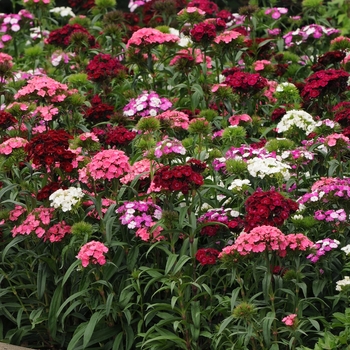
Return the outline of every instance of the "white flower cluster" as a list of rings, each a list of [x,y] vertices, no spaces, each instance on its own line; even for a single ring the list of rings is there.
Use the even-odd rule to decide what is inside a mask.
[[[180,40],[178,43],[179,46],[184,47],[189,47],[193,43],[191,39],[187,36],[182,33],[178,30],[174,28],[169,28],[169,33],[177,36],[181,39]]]
[[[59,208],[60,209],[64,212],[70,211],[74,205],[78,203],[80,199],[84,197],[84,194],[81,188],[70,187],[66,190],[60,189],[56,191],[50,195],[49,199],[51,202],[50,206],[55,208],[55,209]]]
[[[349,245],[342,247],[341,250],[345,252],[346,255],[350,255],[350,243]]]
[[[249,180],[247,179],[242,180],[240,179],[236,179],[234,180],[233,180],[228,188],[228,190],[241,191],[243,190],[243,188],[249,187],[251,184]]]
[[[302,110],[291,110],[286,112],[286,114],[282,117],[281,121],[276,126],[277,132],[281,133],[287,131],[292,127],[296,127],[304,131],[308,135],[315,130],[318,125],[313,119],[313,117],[308,113]]]
[[[247,161],[247,169],[250,175],[254,177],[258,177],[262,179],[266,176],[271,177],[278,174],[282,175],[285,181],[288,181],[290,178],[290,174],[289,169],[292,168],[288,165],[283,163],[274,158],[261,158],[255,157]]]
[[[337,281],[336,284],[336,291],[342,291],[346,286],[350,286],[350,277],[348,276],[344,276],[346,277],[342,280]]]
[[[72,10],[72,8],[68,7],[56,7],[52,9],[51,8],[50,12],[57,14],[62,17],[68,17],[66,16],[75,17],[75,15]]]
[[[295,89],[297,92],[297,89],[295,85],[291,83],[287,82],[283,82],[283,83],[278,84],[275,91],[278,92],[283,92],[286,88]]]

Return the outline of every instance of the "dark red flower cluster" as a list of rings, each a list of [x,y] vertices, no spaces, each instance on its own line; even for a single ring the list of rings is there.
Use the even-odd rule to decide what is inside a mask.
[[[224,31],[226,28],[226,22],[223,20],[219,18],[210,18],[205,20],[205,23],[209,23],[215,25],[215,28],[217,32]]]
[[[171,168],[170,166],[165,166],[157,170],[154,177],[154,183],[155,187],[160,188],[164,191],[177,192],[181,192],[186,195],[191,189],[195,189],[204,184],[203,177],[192,169],[190,165],[177,165]]]
[[[105,144],[112,146],[119,146],[128,145],[136,136],[136,132],[130,131],[123,126],[116,126],[114,127],[110,125],[108,125],[105,133],[103,137],[103,140]]]
[[[68,140],[74,138],[64,130],[49,130],[48,132],[36,135],[25,145],[24,149],[27,154],[28,160],[32,160],[34,165],[39,166],[55,167],[58,165],[64,172],[70,172],[73,170],[72,161],[75,159],[76,155],[68,149],[69,145]]]
[[[334,106],[332,110],[335,116],[334,120],[339,123],[342,127],[342,132],[345,136],[349,137],[350,135],[350,102],[347,101],[343,101]]]
[[[340,63],[346,56],[346,55],[345,51],[342,51],[339,50],[335,51],[331,51],[327,52],[319,57],[317,62],[325,67],[331,64]]]
[[[218,10],[218,5],[215,3],[209,0],[193,0],[187,4],[187,7],[196,7],[200,9],[206,13],[206,15],[211,16],[215,15],[215,14]]]
[[[77,9],[81,9],[88,10],[95,6],[95,0],[68,0],[68,2],[69,6],[76,10]]]
[[[233,91],[239,94],[254,94],[259,92],[263,89],[268,86],[267,79],[263,77],[258,73],[251,73],[238,71],[226,77],[225,83],[232,87]]]
[[[88,79],[96,82],[107,81],[113,78],[120,76],[125,76],[127,72],[127,68],[120,63],[118,59],[108,54],[104,54],[100,53],[95,56],[88,64],[86,68],[86,71],[88,75]]]
[[[91,103],[91,107],[89,108],[84,111],[84,118],[89,121],[93,123],[107,121],[113,116],[114,112],[114,107],[108,104],[102,102],[101,98],[97,95],[96,95],[92,98]]]
[[[313,99],[326,94],[338,94],[344,92],[348,90],[347,81],[350,75],[349,73],[343,70],[329,69],[327,70],[321,70],[314,73],[306,79],[306,83],[301,93],[301,96],[304,100],[304,102],[309,102]]]
[[[202,266],[209,265],[213,265],[216,263],[217,259],[218,256],[220,252],[218,250],[211,248],[203,248],[198,250],[196,254],[196,259]]]
[[[282,108],[283,107],[279,107],[275,109],[274,109],[271,115],[271,120],[274,121],[279,121],[286,113],[286,109]]]
[[[217,12],[216,17],[221,19],[223,20],[227,23],[231,21],[232,19],[233,21],[233,16],[231,12],[226,10],[219,10],[221,11]]]
[[[95,48],[97,45],[95,38],[89,33],[87,29],[82,26],[78,24],[67,24],[61,28],[59,28],[50,32],[49,37],[48,36],[46,43],[64,48],[66,48],[70,43],[70,39],[72,34],[78,32],[86,34],[88,38],[88,42],[90,46],[90,48]]]
[[[200,233],[201,235],[206,236],[213,237],[219,235],[222,233],[224,234],[228,232],[224,225],[216,224],[211,224],[201,228]],[[244,222],[241,218],[237,217],[238,218],[228,218],[224,221],[219,221],[222,223],[220,224],[225,224],[229,229],[231,233],[237,233],[241,232],[244,227]],[[218,221],[214,219],[209,219],[211,220],[207,220],[203,221],[204,224],[213,223],[218,222]]]
[[[11,126],[17,123],[17,121],[10,113],[3,111],[0,110],[0,128],[2,129],[6,129]]]
[[[194,158],[190,158],[186,163],[187,163],[191,166],[192,170],[198,173],[200,173],[204,172],[207,167],[206,163]]]
[[[59,189],[67,189],[66,187],[62,186],[62,184],[58,182],[50,182],[50,183],[46,185],[38,192],[37,196],[37,200],[42,201],[48,199],[50,195]]]
[[[192,41],[196,43],[200,43],[204,45],[208,45],[210,43],[215,39],[216,35],[216,27],[214,24],[201,22],[203,23],[201,23],[195,24],[191,30],[190,29],[190,34]]]
[[[245,231],[250,232],[254,228],[258,226],[268,225],[271,226],[281,226],[290,215],[298,210],[299,206],[296,202],[283,196],[274,190],[264,191],[258,190],[251,195],[245,202],[246,215],[245,218]]]

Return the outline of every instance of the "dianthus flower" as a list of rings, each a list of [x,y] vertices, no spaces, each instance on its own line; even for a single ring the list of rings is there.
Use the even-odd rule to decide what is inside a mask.
[[[51,243],[58,242],[62,241],[65,236],[70,233],[71,233],[71,226],[67,225],[64,220],[62,222],[55,224],[49,228],[45,235],[43,237],[44,241],[45,241],[49,240]]]
[[[346,213],[344,209],[340,209],[336,210],[331,209],[326,211],[322,210],[318,210],[314,213],[314,217],[316,220],[330,222],[342,222],[346,221],[347,217]]]
[[[12,153],[13,149],[22,148],[24,148],[28,141],[20,137],[16,137],[8,139],[7,140],[0,144],[0,154],[8,155]]]
[[[150,177],[151,161],[146,158],[136,162],[132,165],[131,166],[129,172],[123,177],[120,180],[121,183],[126,184],[130,183],[137,178],[140,180],[142,180]],[[158,163],[153,165],[155,166],[153,167],[159,167]]]
[[[84,110],[84,114],[83,115],[86,120],[95,124],[100,122],[107,121],[114,115],[114,106],[107,104],[102,102],[101,98],[97,95],[95,95],[91,100],[91,107],[88,108]]]
[[[195,256],[197,261],[203,266],[208,265],[213,265],[217,262],[218,254],[219,256],[219,251],[215,249],[211,248],[201,248],[200,250],[199,248]]]
[[[245,221],[245,231],[250,232],[255,227],[263,225],[281,226],[290,215],[299,209],[299,205],[291,199],[286,198],[274,190],[268,191],[256,191],[246,200],[245,205],[246,212]]]
[[[350,102],[346,101],[344,101],[337,104],[332,108],[332,112],[334,113],[334,121],[338,122],[342,127],[343,128],[342,133],[346,136],[350,136]]]
[[[159,159],[164,157],[167,158],[172,158],[177,156],[175,155],[183,155],[183,157],[186,153],[186,149],[185,148],[180,141],[174,138],[173,139],[169,138],[167,138],[162,141],[158,142],[154,150],[154,156]]]
[[[283,7],[277,7],[272,8],[269,8],[264,11],[265,15],[269,15],[275,20],[280,18],[281,16],[282,15],[288,13],[288,9]]]
[[[172,128],[178,128],[187,130],[188,129],[189,121],[189,116],[185,113],[178,111],[173,111],[169,110],[155,116],[156,119],[160,120],[161,124],[167,127]]]
[[[130,117],[139,116],[144,117],[151,116],[153,117],[167,110],[172,107],[172,103],[168,99],[164,98],[160,98],[158,94],[153,91],[148,92],[143,90],[143,93],[136,98],[131,99],[129,103],[123,108],[124,116]]]
[[[297,315],[295,314],[291,314],[287,316],[282,319],[282,321],[286,326],[291,327],[295,326],[297,322]]]
[[[171,43],[176,43],[180,40],[178,36],[170,34],[164,33],[156,29],[152,28],[141,28],[132,34],[131,38],[127,42],[126,46],[127,50],[130,46],[134,46],[139,49],[143,47],[148,47],[153,45],[157,45]]]
[[[63,130],[49,130],[48,132],[36,135],[26,144],[24,149],[27,154],[28,160],[32,160],[35,166],[42,166],[55,167],[59,166],[63,171],[70,172],[73,170],[72,162],[76,157],[76,155],[68,149],[69,145],[68,140],[72,139],[73,137]]]
[[[218,11],[218,6],[215,2],[208,0],[192,0],[186,5],[189,7],[195,7],[205,12],[205,14],[212,16],[213,15]]]
[[[184,59],[188,62],[193,62],[193,66],[195,64],[200,64],[204,62],[204,56],[201,50],[197,48],[196,49],[190,48],[187,48],[180,50],[177,52],[175,57],[170,61],[169,65],[171,66],[176,65],[176,66],[185,68],[187,67],[183,67],[184,65]],[[206,61],[206,64],[207,68],[212,68],[212,61],[211,57],[207,56],[205,57]],[[189,65],[192,67],[192,64]]]
[[[155,187],[168,192],[181,192],[186,195],[191,189],[196,189],[204,184],[203,178],[200,174],[194,171],[190,165],[177,165],[173,167],[168,166],[164,166],[156,171],[153,182]]]
[[[127,201],[117,209],[115,212],[121,216],[119,218],[122,225],[126,225],[130,229],[137,229],[146,227],[150,228],[155,222],[160,220],[162,215],[162,209],[157,205],[150,201],[135,201],[131,202]]]
[[[121,64],[117,58],[112,56],[108,54],[103,54],[101,53],[94,56],[92,60],[91,59],[86,68],[86,71],[88,75],[88,79],[97,82],[103,82],[107,80],[109,81],[114,78],[118,77],[122,77],[126,76],[127,68]]]
[[[152,0],[129,0],[128,9],[129,7],[130,12],[134,12],[137,8],[144,5],[148,2]]]
[[[242,34],[234,30],[227,30],[217,35],[213,42],[216,44],[229,44],[233,42],[236,43],[237,41],[235,40],[243,36],[242,35]]]
[[[347,291],[349,290],[350,282],[350,278],[349,276],[345,276],[345,278],[336,282],[336,291],[340,291],[339,292],[343,291]]]
[[[70,62],[73,57],[75,57],[75,54],[70,52],[66,53],[62,50],[57,50],[53,52],[50,59],[51,60],[51,64],[55,67],[59,66],[62,63],[66,64]]]
[[[38,106],[33,112],[33,116],[38,117],[42,120],[47,121],[45,122],[53,120],[53,117],[57,115],[58,115],[59,111],[58,108],[54,107],[51,103],[50,105],[44,106]]]
[[[329,147],[333,148],[337,148],[338,152],[340,149],[344,149],[349,150],[350,144],[350,139],[342,134],[341,134],[336,133],[329,135],[324,138],[324,144]]]
[[[116,126],[107,125],[107,127],[105,131],[99,136],[102,142],[110,146],[124,146],[130,144],[132,140],[136,137],[136,132],[128,130],[124,126],[120,125]]]
[[[262,179],[269,177],[282,177],[287,182],[290,178],[290,172],[291,166],[280,161],[272,157],[262,158],[256,157],[251,159],[247,160],[247,169],[250,175],[254,177],[258,177]]]
[[[72,12],[72,8],[68,7],[57,7],[50,9],[49,13],[50,12],[56,14],[57,14],[62,17],[75,17],[75,15],[73,11]]]
[[[81,247],[80,251],[76,257],[81,260],[82,264],[83,267],[87,267],[90,263],[93,264],[98,265],[96,264],[102,265],[106,264],[106,259],[104,254],[108,252],[108,248],[102,243],[97,241],[90,241]]]
[[[37,194],[37,200],[42,201],[48,199],[52,193],[53,193],[59,189],[61,189],[59,188],[65,189],[65,187],[62,187],[60,183],[53,181],[55,182],[51,182],[44,186]]]
[[[239,216],[239,212],[229,209],[220,208],[218,209],[211,209],[206,213],[202,215],[198,218],[198,222],[203,225],[200,231],[201,235],[211,237],[219,235],[221,233],[229,231],[234,233],[238,233],[242,230],[244,226],[244,222]],[[227,225],[227,229],[225,226],[222,225]]]
[[[104,179],[108,180],[117,179],[125,175],[130,169],[129,159],[123,151],[112,149],[101,151],[94,155],[90,162],[86,166],[86,170],[88,175],[90,175],[93,180],[99,180]],[[86,180],[84,177],[83,172],[79,172],[79,180],[85,182]]]
[[[38,238],[42,238],[45,234],[53,217],[54,208],[46,208],[41,206],[36,208],[31,212],[27,216],[23,222],[19,225],[14,227],[11,231],[13,237],[17,236],[18,234],[23,235],[28,235],[34,233]]]
[[[327,255],[325,254],[333,249],[339,248],[338,247],[340,243],[338,240],[334,240],[329,238],[325,238],[325,239],[317,241],[312,247],[312,249],[316,252],[311,254],[310,253],[307,257],[312,263],[316,263],[321,257],[322,256]]]
[[[55,209],[59,208],[60,209],[64,212],[71,211],[75,205],[79,203],[80,201],[84,196],[84,194],[81,188],[70,187],[67,189],[59,189],[50,195],[49,199],[51,202],[50,206],[55,208]]]
[[[138,228],[136,232],[135,233],[136,236],[141,238],[144,241],[148,242],[153,241],[151,242],[158,241],[164,239],[164,236],[161,236],[161,231],[164,229],[160,226],[156,226],[154,229],[155,223],[151,223],[150,227],[144,227]]]
[[[76,91],[68,90],[68,86],[46,76],[35,76],[29,80],[26,85],[19,90],[14,96],[15,99],[18,99],[31,97],[33,99],[43,99],[49,103],[60,102],[64,101],[67,97]]]
[[[193,42],[196,43],[200,43],[204,46],[206,46],[211,43],[212,43],[216,36],[216,28],[215,24],[202,22],[202,23],[195,24],[191,30],[190,31],[190,36]]]

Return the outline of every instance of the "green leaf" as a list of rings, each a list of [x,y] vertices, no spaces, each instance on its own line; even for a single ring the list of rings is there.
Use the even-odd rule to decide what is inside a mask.
[[[54,339],[56,339],[57,325],[57,314],[63,298],[62,291],[63,286],[61,283],[56,289],[51,300],[50,305],[48,316],[48,330],[50,334],[50,336]]]
[[[267,313],[262,322],[263,330],[263,336],[266,346],[270,346],[271,342],[271,334],[272,324],[275,319],[275,313],[271,311]]]
[[[91,317],[85,329],[83,339],[83,348],[86,348],[91,338],[94,333],[95,328],[97,324],[101,319],[103,316],[104,318],[104,313],[102,312],[95,312]]]
[[[133,271],[136,263],[139,257],[139,247],[137,246],[133,246],[129,251],[127,257],[127,267],[129,271]]]
[[[164,274],[167,275],[168,275],[171,269],[175,267],[174,266],[178,257],[178,255],[176,254],[171,254],[167,257],[167,261]]]

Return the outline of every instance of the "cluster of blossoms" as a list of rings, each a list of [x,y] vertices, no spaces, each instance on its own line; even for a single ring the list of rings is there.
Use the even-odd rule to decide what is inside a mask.
[[[288,110],[284,115],[276,127],[277,133],[281,133],[289,131],[292,129],[297,128],[304,131],[308,135],[313,132],[318,125],[310,114],[302,110]]]
[[[350,139],[346,136],[342,134],[336,133],[329,135],[324,138],[324,144],[329,147],[334,148],[336,148],[338,151],[343,148],[345,150],[349,150],[350,146]]]
[[[242,232],[237,238],[233,245],[225,247],[219,255],[219,258],[223,258],[227,255],[242,256],[247,256],[253,254],[265,252],[265,251],[270,252],[274,251],[281,257],[286,257],[288,249],[295,251],[306,251],[312,248],[314,243],[301,233],[285,235],[277,228],[272,226],[265,225],[256,227],[249,232]]]
[[[340,31],[337,29],[331,28],[327,28],[321,25],[311,24],[312,25],[307,25],[294,31],[289,32],[283,36],[284,41],[287,48],[295,45],[299,45],[304,42],[305,42],[310,38],[318,39],[325,35],[326,36],[330,36],[334,34],[338,34]],[[295,42],[292,41],[296,38]]]
[[[66,53],[62,50],[57,50],[53,52],[50,59],[51,61],[52,66],[56,67],[60,65],[61,63],[66,64],[68,64],[75,56],[75,54],[70,52]]]
[[[124,116],[132,117],[137,116],[145,117],[147,116],[151,116],[153,117],[167,110],[172,107],[172,103],[166,98],[160,98],[158,94],[153,91],[148,92],[143,90],[143,93],[136,98],[131,99],[129,103],[123,108]]]
[[[129,0],[128,9],[129,7],[130,12],[134,12],[137,8],[144,5],[148,2],[152,0]]]
[[[77,256],[78,259],[81,260],[82,264],[83,267],[87,267],[90,263],[93,264],[97,265],[98,264],[102,266],[102,265],[106,264],[106,259],[104,254],[108,252],[108,248],[102,243],[97,241],[91,241],[82,246]]]
[[[75,15],[73,11],[72,12],[72,8],[68,7],[57,7],[50,9],[49,13],[50,12],[56,14],[57,14],[62,17],[75,17]]]
[[[87,40],[86,40],[90,47],[91,48],[97,48],[97,43],[94,37],[89,33],[87,29],[82,26],[78,24],[67,24],[61,28],[56,29],[50,32],[49,37],[44,41],[48,44],[54,45],[60,47],[64,49],[71,44],[71,37],[76,33],[81,33],[86,36]]]
[[[299,148],[292,150],[287,150],[282,152],[281,157],[281,158],[286,160],[290,163],[295,164],[301,164],[305,165],[307,164],[314,159],[315,155],[313,152],[307,150],[303,147],[299,147]],[[294,167],[293,165],[292,168]]]
[[[295,326],[297,322],[297,315],[295,314],[291,314],[287,316],[282,319],[282,321],[286,326],[291,327]]]
[[[106,129],[102,132],[104,133],[98,135],[100,140],[107,145],[112,146],[121,146],[128,145],[136,136],[136,132],[128,130],[123,126],[122,125],[114,126],[108,125]]]
[[[48,229],[46,233],[43,237],[44,242],[45,241],[49,240],[51,243],[58,242],[62,241],[63,239],[66,235],[71,233],[71,226],[67,225],[64,220],[62,222],[55,224]]]
[[[25,86],[18,90],[18,91],[14,96],[15,99],[19,99],[23,98],[28,99],[28,97],[32,97],[33,99],[37,99],[44,98],[48,102],[52,103],[65,101],[66,97],[76,92],[72,90],[68,90],[68,86],[46,76],[35,76],[29,80]]]
[[[322,210],[318,210],[314,213],[314,217],[316,220],[330,222],[342,222],[346,221],[347,217],[346,213],[344,209],[340,209],[336,210],[331,209],[329,210],[324,211]]]
[[[159,159],[163,157],[167,157],[167,158],[171,156],[173,157],[177,155],[185,155],[186,153],[186,149],[179,140],[175,139],[166,138],[165,140],[158,142],[154,150],[154,156]]]
[[[190,31],[191,40],[195,43],[200,43],[204,45],[208,45],[210,43],[215,39],[216,35],[216,27],[215,25],[211,23],[201,22],[202,23],[195,24],[191,30]]]
[[[290,215],[299,209],[299,205],[291,199],[286,198],[274,190],[268,191],[256,191],[246,200],[245,205],[246,212],[245,221],[245,231],[250,232],[255,227],[262,225],[281,226]]]
[[[200,250],[199,248],[195,256],[197,261],[203,266],[208,265],[214,265],[217,261],[218,256],[220,252],[218,250],[211,248],[201,248]]]
[[[280,161],[275,158],[271,157],[263,158],[255,157],[247,161],[247,169],[250,175],[254,177],[258,177],[262,179],[266,177],[271,177],[280,176],[286,181],[290,179],[290,174],[289,170],[292,167]]]
[[[203,11],[209,16],[214,16],[218,10],[218,6],[215,2],[208,0],[193,0],[189,2],[187,6],[190,7],[195,7]]]
[[[58,166],[66,172],[70,172],[73,170],[72,161],[75,159],[76,155],[67,148],[69,148],[69,144],[68,140],[74,138],[64,130],[49,130],[48,132],[36,135],[26,144],[24,149],[27,154],[28,159],[33,161],[34,166],[46,166],[50,167],[54,166]]]
[[[191,165],[177,165],[172,167],[168,166],[165,166],[157,170],[153,180],[153,184],[156,189],[164,191],[179,192],[186,194],[192,189],[196,189],[204,184],[203,178],[200,174],[192,169]]]
[[[329,238],[325,238],[325,239],[317,241],[312,248],[316,252],[314,253],[310,254],[306,257],[313,263],[319,262],[317,261],[328,252],[334,249],[338,248],[338,247],[340,243],[338,240],[331,239]]]
[[[269,8],[265,10],[264,14],[266,15],[270,15],[272,18],[273,19],[278,19],[282,16],[280,15],[286,14],[288,13],[288,9],[283,7],[277,7],[279,8],[273,7],[275,8]]]
[[[206,213],[198,218],[198,222],[204,225],[200,231],[201,235],[210,237],[217,236],[220,232],[224,232],[228,229],[232,232],[236,233],[240,232],[243,228],[244,224],[243,220],[239,216],[239,212],[229,209],[220,208],[218,209],[211,209]],[[226,225],[227,229],[224,225]]]
[[[106,80],[110,81],[109,80],[113,78],[121,76],[125,76],[127,72],[127,68],[120,63],[118,59],[108,54],[103,54],[101,53],[94,56],[92,60],[91,59],[86,68],[86,71],[88,75],[88,79],[97,82],[102,82]]]
[[[135,47],[138,49],[142,49],[144,47],[149,47],[153,45],[167,44],[176,43],[180,40],[178,36],[171,34],[163,33],[157,29],[151,28],[141,28],[133,33],[126,45],[127,50],[130,46]]]
[[[107,121],[113,116],[114,112],[114,108],[113,106],[106,103],[103,103],[101,98],[97,95],[95,95],[91,100],[91,107],[88,108],[84,110],[84,118],[88,121],[93,123]]]
[[[5,111],[1,110],[0,111],[0,125],[1,129],[6,129],[11,126],[12,126],[17,123],[17,120],[9,113]]]
[[[346,101],[344,101],[337,104],[332,108],[332,112],[334,113],[334,121],[338,122],[342,127],[342,132],[345,136],[349,136],[350,134],[350,102]]]
[[[11,154],[13,150],[13,149],[24,148],[28,141],[20,137],[16,137],[8,139],[7,140],[0,144],[0,154],[7,155]]]
[[[44,186],[39,192],[38,190],[37,199],[37,200],[42,201],[49,198],[51,194],[60,189],[60,188],[65,189],[59,182],[53,181]]]
[[[156,120],[157,119],[164,125],[167,127],[172,128],[178,128],[182,129],[187,130],[189,125],[189,115],[183,112],[173,110],[169,110],[155,116]]]
[[[36,208],[31,212],[27,216],[23,222],[19,225],[14,227],[11,231],[13,237],[20,235],[28,235],[34,233],[37,237],[42,238],[45,234],[52,219],[54,210],[53,208],[46,208],[41,206],[41,207]],[[14,215],[22,214],[17,209],[17,213]]]
[[[241,192],[247,190],[251,185],[250,181],[247,179],[242,180],[240,179],[236,179],[232,181],[228,187],[228,191],[229,190],[236,192]]]
[[[150,174],[151,166],[151,161],[146,158],[136,162],[132,165],[131,165],[130,169],[126,175],[120,179],[120,183],[127,184],[131,182],[137,178],[140,180],[145,180],[143,179],[149,178]],[[156,168],[160,166],[157,162],[152,165]]]
[[[177,66],[179,69],[179,71],[186,71],[186,68],[191,68],[197,64],[200,64],[204,62],[204,58],[206,60],[206,64],[207,68],[212,68],[212,60],[210,56],[206,56],[205,58],[201,50],[197,48],[193,49],[194,48],[187,48],[178,51],[175,56],[169,63],[170,66]]]
[[[101,151],[95,154],[91,160],[86,166],[85,168],[79,170],[79,180],[84,183],[88,183],[88,175],[94,180],[99,180],[103,179],[108,180],[116,179],[120,178],[126,174],[130,169],[129,159],[123,151],[114,149],[110,149]]]
[[[348,90],[348,84],[347,84],[350,74],[344,70],[330,69],[325,70],[320,70],[316,72],[311,75],[306,79],[305,84],[301,93],[301,96],[304,100],[304,102],[309,102],[314,99],[322,95],[329,94],[339,94],[343,92]]]
[[[33,112],[33,116],[45,121],[46,122],[51,121],[56,114],[57,116],[59,112],[58,108],[54,107],[51,103],[50,105],[44,106],[38,106]]]
[[[297,201],[302,204],[311,203],[318,203],[321,201],[324,203],[328,203],[330,204],[335,203],[339,200],[345,201],[350,199],[350,178],[333,178],[322,178],[313,184],[311,188],[311,192],[304,195]]]
[[[240,44],[243,37],[241,33],[234,30],[227,30],[217,35],[213,41],[214,44],[221,45],[225,45],[232,46],[232,44],[237,45],[235,44]]]
[[[349,290],[350,282],[350,276],[345,276],[345,278],[336,282],[336,291],[342,292],[343,291],[347,291]]]
[[[13,34],[19,31],[25,22],[31,23],[35,16],[27,10],[23,9],[16,14],[8,14],[0,13],[0,49],[4,48],[7,42],[11,41]]]
[[[50,206],[55,208],[55,209],[59,208],[60,209],[64,212],[71,211],[74,206],[84,197],[84,194],[81,188],[71,187],[67,188],[69,189],[59,189],[53,193],[48,197],[51,202]]]

